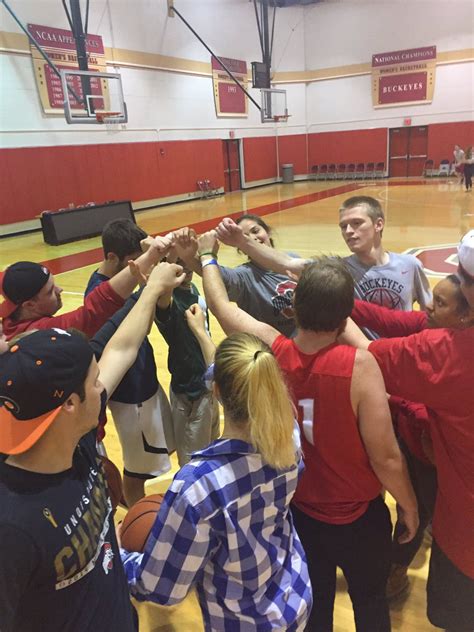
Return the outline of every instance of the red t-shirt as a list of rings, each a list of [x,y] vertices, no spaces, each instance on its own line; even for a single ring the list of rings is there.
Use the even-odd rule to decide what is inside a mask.
[[[463,330],[432,329],[405,338],[385,339],[372,342],[369,348],[377,360],[382,371],[388,391],[403,398],[421,402],[429,408],[430,432],[434,449],[438,478],[438,491],[433,522],[433,535],[442,550],[461,572],[474,579],[474,327]]]
[[[73,311],[56,316],[49,316],[31,320],[14,321],[10,318],[3,318],[3,330],[8,340],[19,334],[32,329],[39,329],[58,328],[62,329],[73,328],[78,329],[91,338],[102,326],[124,303],[124,299],[114,291],[108,280],[98,286],[84,298],[84,305]]]
[[[381,492],[381,485],[373,471],[359,432],[358,422],[351,405],[350,390],[356,350],[348,346],[333,344],[314,354],[305,354],[299,350],[294,341],[280,335],[272,345],[272,349],[286,378],[295,405],[298,411],[298,422],[300,427],[305,470],[298,484],[293,501],[299,509],[313,518],[332,524],[349,524],[365,513],[369,502]]]
[[[428,317],[427,313],[423,311],[404,311],[391,309],[372,303],[356,299],[354,302],[354,306],[351,317],[359,327],[365,327],[375,332],[383,337],[401,337],[420,332],[427,327]]]

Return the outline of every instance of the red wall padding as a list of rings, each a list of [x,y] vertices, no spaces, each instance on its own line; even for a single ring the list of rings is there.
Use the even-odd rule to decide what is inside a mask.
[[[465,150],[467,146],[474,145],[474,121],[461,122],[432,124],[428,126],[428,158],[434,160],[436,167],[444,159],[453,160],[454,145],[457,144]]]
[[[187,193],[197,190],[197,179],[209,178],[217,188],[223,185],[223,168],[221,140],[200,140],[153,143],[134,143],[5,149],[0,152],[0,167],[2,175],[2,194],[0,198],[0,223],[5,224],[32,219],[44,210],[54,210],[65,207],[72,202],[76,205],[92,202],[101,203],[111,200],[128,199],[138,201]]]
[[[301,134],[299,135],[291,135],[278,137],[278,148],[279,156],[280,176],[281,174],[281,165],[290,163],[294,165],[294,173],[298,175],[301,174],[307,174],[309,170],[307,160],[307,142],[308,138],[306,134]]]
[[[276,141],[276,137],[270,137],[246,138],[243,141],[245,182],[249,182],[270,179],[274,179],[278,177],[277,164]]]
[[[332,163],[338,164],[343,163],[373,162],[386,161],[387,151],[387,128],[379,128],[378,129],[315,133],[308,136],[309,148],[309,167],[316,165]]]

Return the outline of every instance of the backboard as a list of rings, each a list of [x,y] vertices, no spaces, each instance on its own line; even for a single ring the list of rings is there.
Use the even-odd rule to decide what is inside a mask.
[[[128,119],[126,106],[124,99],[121,78],[120,74],[66,69],[60,69],[64,100],[64,110],[66,119],[69,124],[77,124],[126,123]]]
[[[275,123],[281,121],[286,122],[288,118],[287,99],[286,90],[272,89],[261,89],[261,119],[262,123],[271,122]]]

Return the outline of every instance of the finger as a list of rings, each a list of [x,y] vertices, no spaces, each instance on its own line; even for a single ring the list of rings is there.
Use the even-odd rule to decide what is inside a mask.
[[[291,279],[297,282],[298,282],[299,278],[295,273],[289,270],[286,270],[286,275]]]

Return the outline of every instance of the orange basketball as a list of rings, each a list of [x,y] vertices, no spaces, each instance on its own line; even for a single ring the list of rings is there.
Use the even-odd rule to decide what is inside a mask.
[[[133,505],[126,515],[121,528],[121,546],[128,551],[142,552],[149,535],[162,502],[163,498],[163,494],[154,494],[143,498]]]

